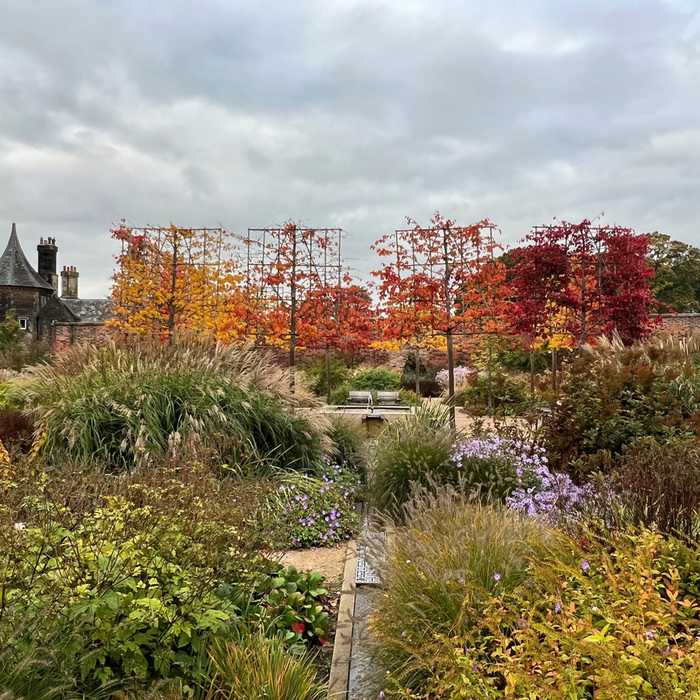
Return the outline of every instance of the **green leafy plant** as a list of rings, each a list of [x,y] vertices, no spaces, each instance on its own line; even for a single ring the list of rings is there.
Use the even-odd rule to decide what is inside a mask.
[[[351,377],[350,383],[351,389],[356,390],[385,391],[383,390],[399,390],[401,387],[401,379],[399,374],[389,369],[382,367],[376,367],[360,370]]]
[[[350,371],[347,365],[342,358],[332,356],[327,364],[325,358],[317,358],[305,365],[304,370],[309,379],[310,388],[318,396],[326,398],[330,388],[331,392],[341,385],[344,384],[349,376]]]
[[[260,595],[260,605],[263,612],[263,619],[268,621],[267,628],[277,632],[287,644],[303,643],[310,644],[317,643],[324,644],[328,641],[329,629],[329,614],[328,591],[324,588],[322,575],[317,572],[301,572],[292,566],[281,569],[263,579],[256,586],[256,595]]]
[[[79,687],[95,688],[117,680],[142,680],[191,675],[210,637],[223,634],[237,616],[235,604],[214,595],[213,570],[200,561],[196,542],[184,536],[176,522],[155,517],[151,507],[136,508],[121,499],[112,499],[70,530],[54,519],[16,529],[13,552],[3,552],[7,567],[2,587],[13,605],[0,620],[6,642],[23,658],[31,651],[61,637],[60,654],[53,660],[63,669],[71,669]],[[148,521],[148,532],[141,526]]]
[[[500,415],[518,415],[524,412],[530,405],[527,380],[524,376],[510,375],[503,372],[494,372],[491,377],[484,374],[478,374],[465,385],[461,395],[464,406],[469,412],[475,415],[485,415],[491,411]],[[489,395],[491,403],[489,408]]]

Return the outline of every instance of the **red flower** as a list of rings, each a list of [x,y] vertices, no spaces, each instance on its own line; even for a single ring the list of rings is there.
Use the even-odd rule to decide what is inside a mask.
[[[291,625],[291,630],[297,634],[303,634],[306,628],[305,623],[303,622],[296,622]]]

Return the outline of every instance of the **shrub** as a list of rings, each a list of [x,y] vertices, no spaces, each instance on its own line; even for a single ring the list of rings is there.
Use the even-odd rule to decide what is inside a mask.
[[[154,517],[151,507],[135,508],[120,499],[112,499],[70,530],[53,518],[38,524],[14,525],[13,547],[2,551],[5,567],[3,587],[13,606],[1,620],[5,642],[20,659],[61,639],[61,645],[52,661],[57,667],[46,669],[47,675],[73,674],[76,689],[93,689],[114,681],[148,680],[173,676],[189,677],[196,671],[200,654],[213,636],[224,634],[238,615],[234,604],[215,595],[212,568],[205,566],[201,545],[183,534],[178,522]],[[230,581],[236,568],[243,565],[242,560],[227,567]]]
[[[616,456],[640,437],[650,436],[662,441],[678,435],[695,436],[700,426],[700,334],[686,340],[680,340],[667,336],[656,336],[627,348],[618,340],[602,340],[594,347],[586,347],[578,358],[573,361],[561,384],[561,394],[544,424],[551,464],[563,468],[573,461],[572,468],[577,475],[583,475],[595,469],[610,469]]]
[[[502,350],[498,355],[497,361],[504,369],[522,372],[529,372],[531,368],[531,355],[534,366],[535,373],[542,373],[549,368],[551,360],[549,354],[546,349],[539,349],[531,352],[519,347]]]
[[[327,546],[349,539],[356,532],[359,522],[359,517],[354,505],[359,483],[358,475],[354,472],[343,470],[336,465],[328,468],[320,478],[303,475],[284,475],[281,483],[267,505],[266,512],[259,516],[270,523],[270,528],[278,534],[271,536],[278,547],[303,548],[317,546]]]
[[[419,372],[420,386],[421,397],[436,397],[440,395],[442,390],[439,384],[436,380],[436,375],[437,369],[425,362],[423,357],[421,357]],[[415,392],[416,384],[416,360],[414,351],[406,354],[406,358],[401,376],[401,386],[408,391]]]
[[[378,367],[361,370],[354,374],[351,379],[350,383],[352,390],[368,390],[372,391],[399,390],[401,386],[400,374],[386,368]]]
[[[291,656],[280,639],[268,639],[258,634],[245,637],[238,642],[218,642],[209,649],[210,670],[206,700],[222,699],[231,700],[249,700],[263,697],[267,700],[321,700],[326,697],[326,690],[317,680],[313,664],[302,657]]]
[[[461,393],[465,408],[474,415],[485,415],[490,410],[499,415],[518,415],[528,408],[529,402],[527,382],[522,378],[505,374],[501,372],[494,372],[489,380],[488,376],[481,374],[474,376],[464,388]],[[491,409],[489,409],[489,393],[491,398]]]
[[[389,423],[379,436],[369,470],[368,491],[369,502],[380,511],[399,515],[415,484],[438,483],[455,480],[455,468],[451,460],[454,438],[449,422],[449,414],[443,406],[438,409],[420,406],[414,415],[406,416]]]
[[[449,486],[436,489],[422,490],[405,506],[404,524],[396,527],[384,550],[375,553],[375,557],[382,559],[382,565],[375,567],[381,577],[384,595],[379,597],[371,621],[372,632],[378,642],[377,654],[382,666],[402,685],[419,691],[432,674],[422,663],[424,646],[435,638],[479,627],[480,611],[498,591],[513,589],[527,577],[531,558],[556,536],[539,523],[500,506],[485,506],[474,502],[466,495]],[[454,697],[449,694],[429,697]]]
[[[366,453],[363,434],[358,425],[347,418],[342,416],[336,416],[331,419],[327,434],[331,441],[330,455],[333,462],[341,467],[363,473],[366,466]]]
[[[480,623],[460,633],[434,637],[431,651],[426,643],[414,659],[427,671],[422,689],[425,697],[469,697],[475,700],[500,697],[557,698],[652,698],[693,697],[700,685],[700,640],[697,636],[700,613],[698,602],[698,573],[700,566],[697,548],[689,549],[676,540],[665,540],[657,533],[645,531],[640,534],[618,534],[601,542],[587,540],[584,548],[571,541],[565,555],[553,550],[533,558],[531,576],[514,587],[504,587],[480,610]],[[464,601],[468,611],[475,609],[467,597]]]
[[[26,366],[42,362],[48,358],[48,348],[45,343],[35,340],[25,331],[21,329],[13,311],[5,313],[5,318],[0,324],[0,368],[17,371]]]
[[[171,345],[102,346],[76,349],[59,357],[54,365],[31,369],[30,380],[22,389],[35,414],[42,454],[54,464],[66,459],[120,470],[166,458],[192,459],[209,454],[219,461],[254,465],[272,462],[280,466],[309,470],[321,460],[320,434],[303,418],[290,412],[290,400],[287,396],[286,376],[256,352],[209,346],[205,343],[177,341]]]
[[[341,358],[335,357],[331,357],[329,364],[327,366],[325,358],[319,358],[312,361],[303,368],[309,379],[310,387],[317,396],[326,397],[329,391],[329,383],[331,392],[347,381],[349,374],[349,369],[346,364]]]
[[[330,399],[330,405],[343,405],[347,404],[348,395],[352,387],[348,381],[339,385],[331,392]]]
[[[110,694],[122,689],[131,691],[162,679],[181,678],[184,689],[195,686],[205,665],[206,647],[215,639],[236,637],[258,629],[281,634],[290,645],[312,644],[327,638],[328,605],[320,576],[277,567],[256,553],[263,541],[255,503],[268,489],[265,481],[248,482],[217,475],[201,466],[160,468],[113,476],[90,471],[30,469],[20,463],[9,477],[0,477],[0,590],[10,605],[0,606],[0,694],[4,686],[23,697],[84,697],[84,693]]]
[[[421,405],[421,398],[413,391],[405,389],[400,390],[399,400],[401,404],[408,406],[417,406]]]
[[[630,515],[636,522],[648,525],[655,525],[665,533],[680,533],[694,540],[700,535],[698,529],[700,525],[700,445],[694,440],[675,439],[662,443],[651,437],[638,439],[624,452],[614,466],[614,486],[624,499]]]

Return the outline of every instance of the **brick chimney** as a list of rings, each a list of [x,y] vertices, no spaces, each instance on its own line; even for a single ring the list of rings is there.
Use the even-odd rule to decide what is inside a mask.
[[[38,273],[40,277],[50,284],[57,293],[58,291],[57,258],[58,248],[56,244],[55,238],[49,237],[45,239],[41,238],[37,246],[38,258]]]
[[[61,297],[67,299],[78,299],[78,280],[79,274],[75,266],[63,266],[61,273],[61,286],[62,288]]]

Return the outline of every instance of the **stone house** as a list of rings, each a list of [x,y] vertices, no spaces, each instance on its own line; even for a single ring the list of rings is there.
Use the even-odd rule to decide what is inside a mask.
[[[78,286],[79,274],[75,266],[64,266],[60,273],[60,290],[57,265],[58,249],[54,237],[42,238],[37,246],[37,270],[28,260],[21,246],[14,222],[7,245],[0,259],[0,318],[4,319],[8,312],[13,311],[22,329],[37,339],[47,342],[53,350],[60,350],[67,344],[72,344],[78,338],[81,342],[100,339],[105,333],[104,323],[111,315],[110,299],[80,299]]]

